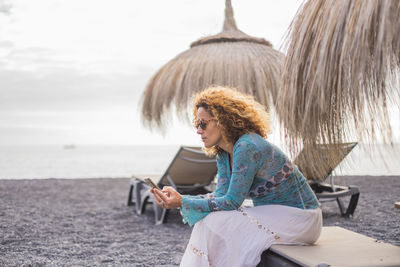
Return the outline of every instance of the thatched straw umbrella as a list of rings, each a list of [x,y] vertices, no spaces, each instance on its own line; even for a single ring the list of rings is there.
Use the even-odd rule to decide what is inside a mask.
[[[389,102],[399,103],[399,90],[400,26],[399,20],[400,10],[400,0],[314,0],[305,3],[299,10],[289,29],[287,39],[287,53],[283,76],[282,89],[275,100],[277,112],[294,151],[300,149],[299,144],[312,145],[318,142],[333,144],[351,139],[374,141],[379,131],[385,141],[391,141],[391,129],[388,113]],[[308,162],[317,166],[319,159],[309,155]]]
[[[157,126],[162,129],[165,125],[164,120],[170,114],[169,109],[175,104],[176,110],[181,117],[187,119],[188,109],[192,96],[196,93],[212,85],[223,85],[235,87],[240,91],[251,94],[264,105],[268,106],[270,99],[269,93],[277,91],[280,84],[280,78],[283,61],[283,54],[273,49],[271,44],[267,40],[250,36],[237,29],[233,16],[233,12],[230,0],[226,0],[225,20],[222,32],[216,35],[206,37],[192,43],[190,49],[178,55],[161,68],[150,80],[142,97],[142,120],[150,126]]]

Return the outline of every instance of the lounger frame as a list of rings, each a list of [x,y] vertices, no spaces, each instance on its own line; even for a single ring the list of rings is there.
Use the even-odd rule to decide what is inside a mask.
[[[163,175],[151,177],[161,189],[164,186],[172,186],[179,192],[182,194],[200,194],[210,192],[210,190],[206,187],[211,185],[215,178],[217,171],[216,161],[215,157],[207,157],[200,147],[193,147],[181,146]],[[152,203],[155,216],[155,224],[158,225],[166,222],[168,215],[168,210],[159,206],[155,203],[153,195],[149,191],[150,187],[144,183],[143,178],[134,176],[130,182],[130,187],[128,197],[128,206],[135,205],[136,214],[142,214],[145,212],[147,204]]]
[[[338,205],[340,212],[343,217],[352,217],[357,206],[360,193],[359,188],[353,185],[349,186],[335,185],[335,178],[332,174],[333,171],[354,148],[358,144],[355,142],[350,143],[344,143],[332,145],[321,144],[314,146],[315,152],[326,159],[327,164],[323,173],[318,175],[315,171],[308,169],[306,163],[304,161],[298,160],[299,155],[294,162],[298,165],[299,168],[307,178],[310,185],[320,202],[336,201]],[[343,203],[342,198],[350,196],[350,199],[347,208]],[[331,160],[331,153],[335,153],[335,159]],[[327,183],[328,179],[331,183]]]

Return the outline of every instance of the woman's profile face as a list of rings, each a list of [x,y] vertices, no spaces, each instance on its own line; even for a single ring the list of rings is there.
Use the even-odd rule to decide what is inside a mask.
[[[221,131],[216,122],[207,110],[202,107],[200,107],[199,109],[198,107],[196,118],[197,116],[197,124],[199,124],[196,130],[197,130],[197,134],[201,135],[201,138],[206,148],[210,148],[214,146],[219,144],[222,140],[222,135]]]

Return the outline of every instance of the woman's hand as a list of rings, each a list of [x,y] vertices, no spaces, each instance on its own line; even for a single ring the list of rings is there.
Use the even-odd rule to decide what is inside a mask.
[[[161,191],[157,189],[154,188],[149,191],[154,195],[154,197],[157,205],[168,209],[181,207],[182,203],[182,198],[180,194],[173,187],[169,186],[164,186],[162,190]]]

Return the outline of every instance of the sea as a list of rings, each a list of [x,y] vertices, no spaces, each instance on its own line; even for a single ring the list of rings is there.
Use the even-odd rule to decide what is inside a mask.
[[[144,175],[155,175],[164,173],[180,146],[125,145],[111,146],[90,146],[66,145],[64,146],[0,146],[0,179],[34,179],[57,178],[75,179],[84,178],[126,178]],[[334,171],[334,175],[368,175],[372,176],[393,175],[400,176],[400,143],[393,146],[387,145],[376,145],[359,144]]]

